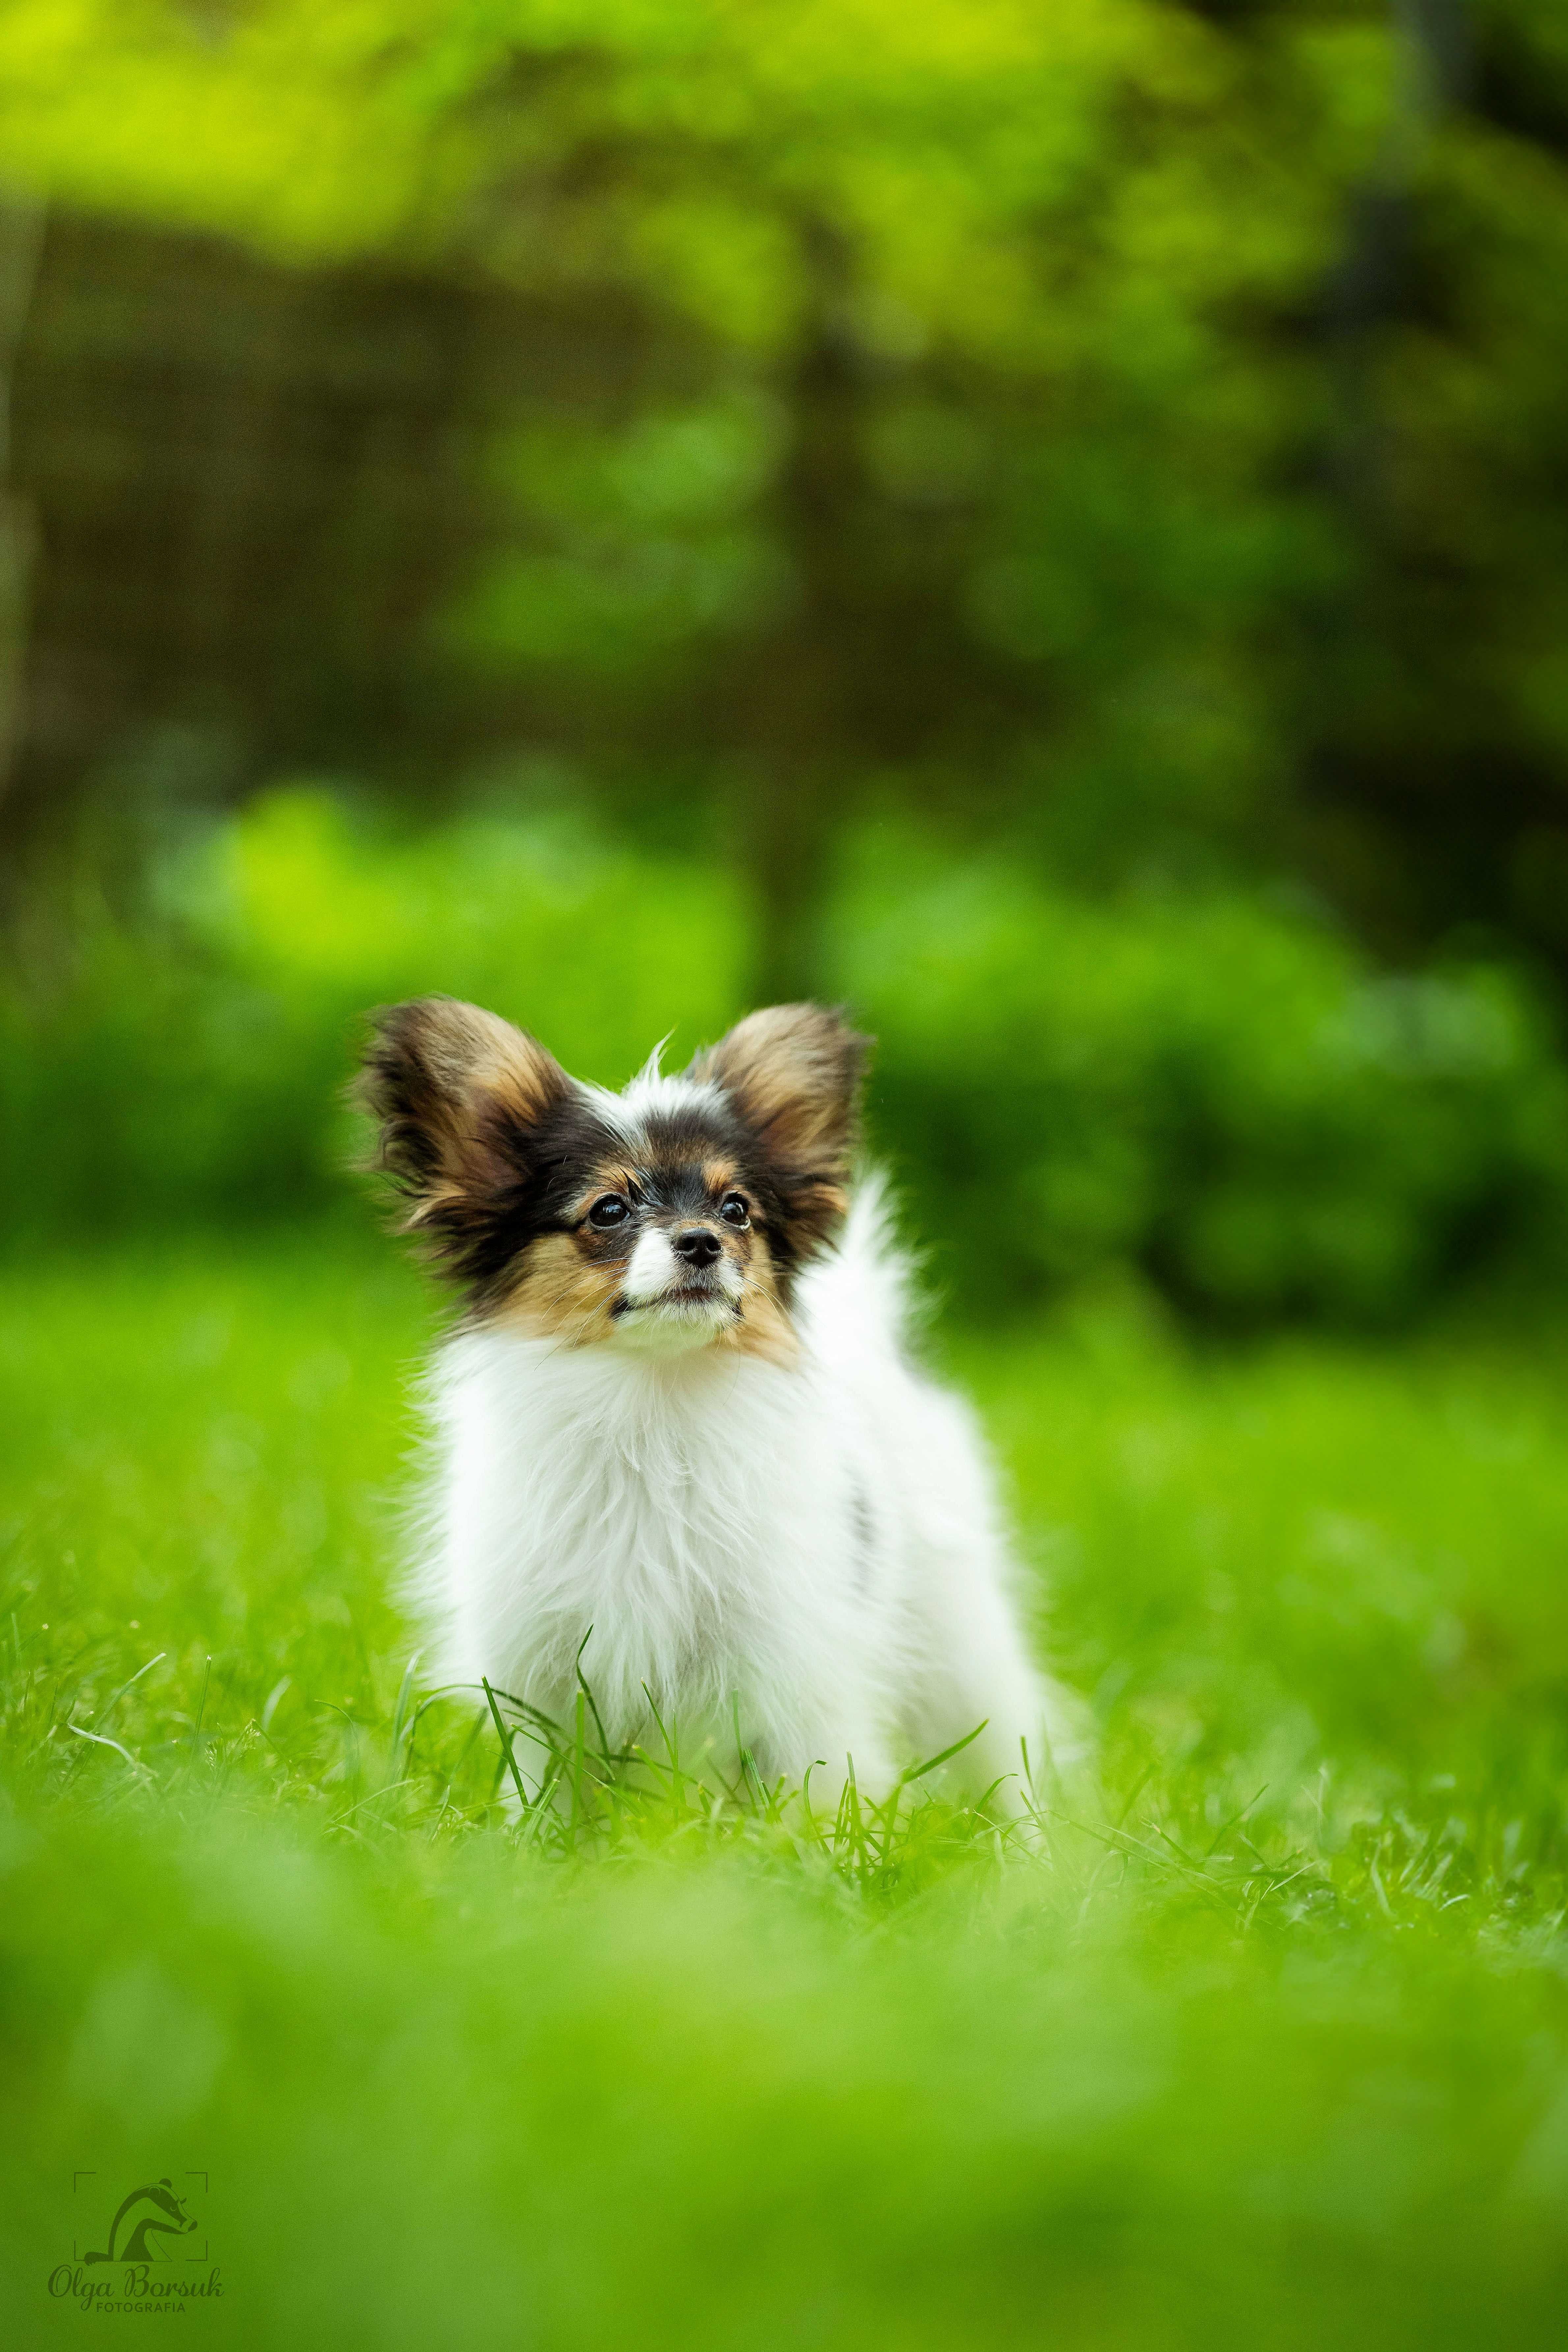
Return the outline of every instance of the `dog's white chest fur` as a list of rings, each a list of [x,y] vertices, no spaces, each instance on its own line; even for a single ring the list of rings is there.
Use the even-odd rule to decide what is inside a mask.
[[[853,1213],[841,1246],[802,1276],[796,1318],[802,1349],[794,1368],[713,1347],[662,1356],[602,1346],[574,1349],[491,1328],[458,1337],[440,1357],[432,1391],[439,1458],[422,1604],[442,1625],[447,1674],[491,1685],[565,1722],[575,1702],[577,1660],[613,1740],[654,1739],[654,1712],[684,1740],[742,1738],[767,1773],[843,1777],[847,1756],[863,1785],[886,1786],[900,1765],[987,1725],[973,1753],[975,1778],[1020,1772],[1023,1740],[1037,1759],[1051,1738],[1046,1694],[1021,1641],[984,1454],[965,1408],[909,1370],[899,1347],[900,1282],[871,1195]]]

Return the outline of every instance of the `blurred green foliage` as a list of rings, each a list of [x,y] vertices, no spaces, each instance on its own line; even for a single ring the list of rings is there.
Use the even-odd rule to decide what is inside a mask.
[[[79,421],[52,460],[121,520],[142,575],[189,581],[118,659],[151,675],[184,628],[216,667],[164,680],[185,730],[124,717],[100,766],[47,747],[61,678],[100,676],[96,640],[56,675],[87,590],[67,566],[44,599],[38,689],[0,813],[0,871],[28,874],[20,836],[58,818],[66,907],[85,865],[120,912],[33,950],[47,891],[9,881],[8,1230],[37,1233],[304,1208],[329,1196],[342,1129],[327,1113],[364,1004],[433,985],[499,1001],[595,1076],[621,1076],[670,1027],[683,1050],[759,995],[843,992],[882,1036],[876,1129],[966,1301],[1022,1303],[1106,1265],[1131,1263],[1206,1313],[1398,1318],[1489,1262],[1557,1266],[1568,1161],[1551,1032],[1568,856],[1562,671],[1561,381],[1568,358],[1568,56],[1520,0],[1181,6],[1175,0],[833,0],[738,11],[707,0],[372,0],[353,8],[19,0],[0,15],[0,128],[18,194],[232,235],[295,271],[379,271],[400,287],[358,331],[435,351],[406,427],[417,464],[375,474],[375,511],[343,510],[277,612],[250,613],[246,583],[284,559],[226,534],[294,461],[265,420],[310,354],[280,309],[267,392],[214,410],[216,445],[253,457],[205,475],[187,561],[169,562],[162,523],[103,487],[138,468]],[[284,773],[271,733],[223,701],[250,664],[257,709],[352,709],[355,735],[332,756],[397,805],[384,836],[276,800],[242,823],[191,902],[170,908],[168,837]],[[420,571],[422,495],[485,515]],[[236,374],[227,311],[171,383]],[[93,315],[94,352],[132,347],[142,294]],[[91,499],[39,543],[120,549]],[[509,772],[535,814],[510,829],[480,804]],[[466,368],[505,299],[504,378]],[[417,314],[414,286],[461,288],[480,308]],[[68,258],[47,332],[74,349]],[[479,812],[423,840],[433,803]],[[113,636],[135,571],[92,625]]]
[[[329,796],[296,793],[259,803],[241,824],[204,839],[162,874],[162,919],[153,929],[86,925],[76,971],[65,987],[5,1000],[4,1192],[22,1236],[317,1214],[337,1193],[354,1142],[343,1094],[373,1007],[436,990],[528,1011],[544,1035],[587,1076],[626,1079],[679,1013],[715,1034],[733,1010],[743,933],[734,891],[710,872],[616,854],[575,829],[524,828],[477,818],[427,840],[407,841],[368,817],[356,827]]]
[[[1538,1282],[1559,1262],[1568,1170],[1568,1086],[1540,1005],[1506,967],[1479,963],[1412,976],[1376,971],[1342,933],[1257,891],[1152,891],[1087,901],[996,865],[942,869],[898,839],[884,844],[834,912],[842,932],[837,970],[880,1037],[876,1092],[879,1124],[913,1192],[917,1229],[946,1242],[957,1301],[1018,1305],[1119,1261],[1139,1265],[1179,1301],[1212,1315],[1399,1318],[1479,1268],[1531,1262]]]
[[[834,834],[893,779],[906,803],[1077,879],[1305,873],[1384,950],[1408,959],[1477,918],[1563,958],[1565,761],[1561,379],[1568,356],[1568,57],[1552,15],[1516,0],[1240,0],[1221,9],[1163,0],[836,0],[737,10],[710,0],[374,0],[349,7],[16,0],[0,16],[0,131],[16,189],[174,227],[225,232],[300,270],[358,267],[521,305],[536,349],[576,355],[422,416],[402,533],[382,511],[322,540],[330,576],[314,656],[277,612],[244,613],[238,514],[293,462],[238,404],[216,436],[255,453],[230,478],[215,462],[203,550],[228,581],[215,621],[192,553],[191,669],[163,682],[187,719],[222,704],[247,780],[311,757],[278,714],[353,699],[363,740],[332,755],[423,795],[462,762],[496,740],[579,755],[584,787],[636,822],[695,824],[744,867],[757,914],[754,990],[793,990],[817,978],[815,923]],[[449,506],[482,486],[486,526],[433,583],[420,569],[419,479]],[[93,780],[29,738],[12,801],[40,822]],[[396,612],[395,662],[354,667]],[[193,364],[204,383],[233,363],[221,338]],[[161,573],[158,532],[142,518],[141,568]],[[51,615],[54,651],[88,589]],[[209,638],[233,625],[217,691]],[[72,347],[68,286],[51,330]],[[168,630],[131,663],[156,668]]]
[[[879,1040],[871,1088],[871,1143],[910,1194],[914,1227],[963,1312],[1014,1313],[1119,1266],[1138,1268],[1184,1306],[1212,1316],[1394,1320],[1427,1307],[1467,1275],[1528,1268],[1537,1286],[1561,1263],[1568,1189],[1568,1087],[1540,1006],[1508,967],[1478,963],[1411,978],[1382,974],[1322,919],[1241,887],[1085,899],[1002,866],[964,865],[890,823],[863,836],[827,899],[824,977]],[[418,835],[318,792],[268,797],[163,868],[157,927],[98,926],[64,989],[5,998],[0,1132],[11,1242],[310,1215],[338,1200],[355,1141],[342,1093],[369,1008],[432,989],[473,997],[531,1027],[581,1076],[620,1086],[664,1035],[682,1061],[744,1009],[752,929],[744,898],[721,868],[615,848],[583,824],[479,814]]]

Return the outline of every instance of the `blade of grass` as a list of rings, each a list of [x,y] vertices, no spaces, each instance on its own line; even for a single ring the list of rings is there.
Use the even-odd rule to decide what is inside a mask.
[[[68,1721],[65,1727],[84,1740],[110,1748],[122,1757],[129,1766],[144,1779],[150,1779],[145,1767],[119,1742]]]
[[[510,1739],[501,1718],[495,1694],[488,1680],[480,1678],[500,1745],[505,1766],[510,1769],[519,1801],[525,1813],[531,1807],[513,1753]]]
[[[118,1704],[137,1682],[166,1655],[166,1652],[159,1652],[121,1685],[94,1718],[95,1726],[101,1727],[110,1718]]]

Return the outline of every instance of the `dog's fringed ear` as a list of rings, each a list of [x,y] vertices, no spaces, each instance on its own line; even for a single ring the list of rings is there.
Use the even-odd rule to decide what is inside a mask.
[[[426,1231],[438,1252],[460,1273],[471,1275],[497,1221],[515,1202],[529,1176],[529,1135],[572,1088],[565,1073],[542,1046],[513,1025],[473,1004],[431,996],[376,1013],[358,1086],[359,1098],[377,1121],[379,1135],[372,1167],[387,1174],[405,1198],[405,1228]]]
[[[826,1238],[847,1209],[847,1186],[858,1136],[860,1087],[871,1042],[852,1030],[839,1013],[806,1003],[767,1007],[748,1016],[692,1063],[691,1076],[721,1086],[752,1132],[784,1193],[796,1255]]]

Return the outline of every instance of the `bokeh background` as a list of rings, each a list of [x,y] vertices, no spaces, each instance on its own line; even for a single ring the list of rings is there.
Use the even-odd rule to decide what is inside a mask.
[[[1568,12],[1546,0],[2,0],[0,50],[0,2037],[1,2248],[21,2344],[80,2323],[43,2282],[78,2233],[70,2176],[131,2180],[203,2166],[231,2298],[179,2323],[242,2344],[602,2344],[1417,2347],[1557,2340],[1568,2260]],[[868,1123],[924,1258],[929,1350],[976,1395],[1004,1464],[1041,1631],[1098,1724],[1101,1788],[1010,1839],[933,1796],[902,1822],[803,1833],[775,1808],[634,1801],[586,1777],[566,1826],[515,1832],[490,1718],[425,1690],[393,1590],[429,1297],[374,1230],[343,1095],[366,1007],[431,988],[474,997],[533,1028],[580,1075],[618,1086],[665,1034],[680,1060],[761,1000],[841,1000],[878,1039]]]
[[[881,1038],[874,1125],[964,1310],[1023,1311],[1102,1266],[1129,1265],[1196,1318],[1406,1319],[1475,1275],[1560,1251],[1568,1149],[1560,1046],[1568,922],[1567,33],[1552,9],[1485,4],[818,7],[117,5],[10,5],[0,22],[0,359],[5,390],[4,896],[6,1231],[27,1237],[309,1215],[341,1192],[332,1099],[357,1007],[429,984],[489,995],[593,1076],[619,1082],[667,1030],[683,1054],[747,1003],[809,991],[847,999]]]

